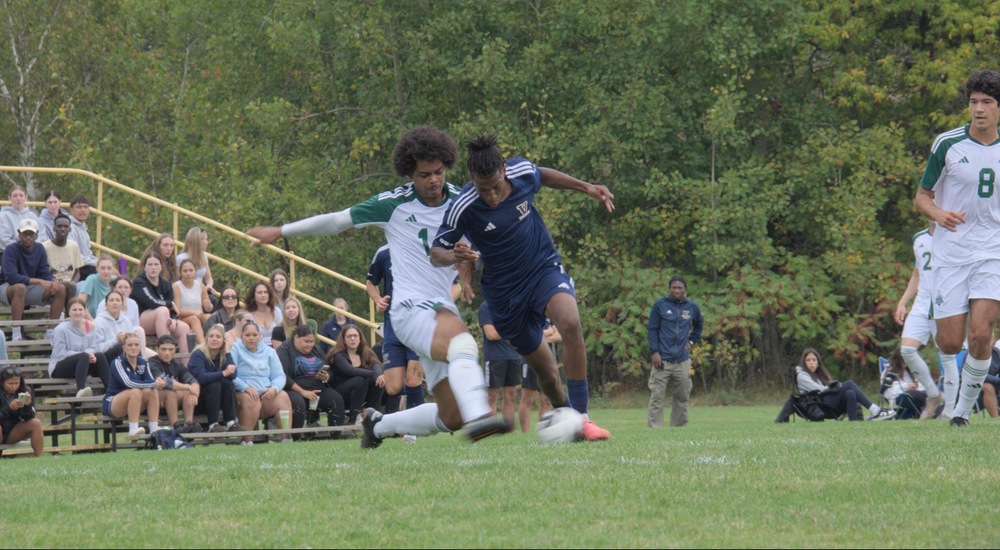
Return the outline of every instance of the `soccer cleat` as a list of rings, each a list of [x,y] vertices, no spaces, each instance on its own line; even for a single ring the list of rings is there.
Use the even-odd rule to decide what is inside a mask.
[[[969,423],[967,419],[957,416],[950,419],[949,425],[952,427],[961,428],[968,427]]]
[[[878,414],[868,417],[866,421],[878,421],[891,419],[896,416],[896,410],[890,410],[882,409]]]
[[[598,426],[591,420],[585,417],[584,420],[581,439],[588,441],[597,441],[608,440],[610,437],[610,432]]]
[[[465,425],[466,435],[471,442],[475,442],[487,437],[494,435],[508,433],[508,427],[506,423],[492,415],[487,416],[470,422]]]
[[[145,428],[139,426],[135,431],[131,431],[127,436],[128,440],[134,442],[141,438],[146,432]]]
[[[374,431],[375,425],[382,419],[382,414],[373,408],[366,408],[360,417],[362,429],[361,446],[364,449],[373,449],[379,447],[382,443],[383,439],[376,436]]]
[[[925,407],[921,413],[919,420],[927,420],[936,418],[938,413],[937,409],[944,404],[944,398],[943,394],[940,394],[936,397],[929,397],[927,398]]]

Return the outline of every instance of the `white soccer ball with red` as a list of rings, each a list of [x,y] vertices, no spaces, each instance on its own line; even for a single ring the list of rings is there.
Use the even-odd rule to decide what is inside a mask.
[[[545,414],[540,420],[536,427],[537,434],[540,441],[546,444],[567,443],[576,441],[582,437],[584,418],[580,413],[569,407],[559,407]]]

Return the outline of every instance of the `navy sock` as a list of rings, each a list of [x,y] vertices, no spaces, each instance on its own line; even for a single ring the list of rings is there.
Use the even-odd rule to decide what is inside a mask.
[[[425,403],[425,399],[422,386],[405,386],[405,394],[407,402],[407,409],[411,409]]]
[[[587,415],[589,395],[589,387],[588,382],[585,378],[584,380],[567,380],[568,390],[568,399],[572,407],[583,415]]]

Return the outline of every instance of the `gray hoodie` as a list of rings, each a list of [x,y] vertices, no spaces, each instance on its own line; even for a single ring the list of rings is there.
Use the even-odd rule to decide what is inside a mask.
[[[95,328],[94,346],[99,350],[106,351],[118,343],[117,337],[118,333],[133,333],[134,327],[125,312],[120,312],[117,321],[105,310],[99,312],[95,320],[96,330]]]
[[[68,238],[74,240],[79,246],[80,250],[85,266],[89,266],[96,267],[97,259],[90,247],[90,239],[86,224],[71,216],[71,229]]]
[[[55,328],[51,341],[52,347],[52,353],[48,368],[50,377],[57,363],[63,359],[81,352],[94,353],[98,351],[95,346],[96,340],[96,330],[92,330],[86,335],[74,325],[70,319],[66,319]]]
[[[32,209],[26,206],[18,209],[8,205],[0,208],[0,245],[4,248],[10,244],[18,242],[18,227],[21,221],[26,218],[38,221],[38,217]]]

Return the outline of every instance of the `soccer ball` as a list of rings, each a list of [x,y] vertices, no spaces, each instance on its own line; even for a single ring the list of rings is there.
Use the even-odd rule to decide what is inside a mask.
[[[536,427],[538,437],[541,442],[547,444],[574,442],[582,436],[584,418],[579,412],[569,407],[559,407],[545,414],[540,420]]]

